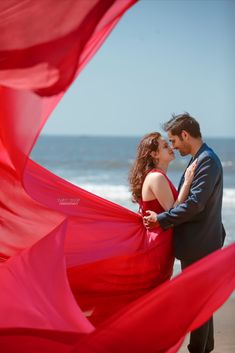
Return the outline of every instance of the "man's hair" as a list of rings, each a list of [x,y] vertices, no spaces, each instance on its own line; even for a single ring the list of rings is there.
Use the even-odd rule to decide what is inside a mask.
[[[172,114],[172,118],[167,122],[163,125],[163,130],[167,132],[169,131],[174,135],[181,137],[181,134],[183,130],[184,130],[189,133],[192,137],[197,138],[201,138],[201,135],[199,123],[197,122],[195,118],[193,118],[188,112],[181,114],[178,115]]]

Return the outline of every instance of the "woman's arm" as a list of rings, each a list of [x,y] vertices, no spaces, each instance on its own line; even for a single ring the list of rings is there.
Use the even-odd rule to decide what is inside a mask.
[[[148,199],[153,199],[153,198],[157,199],[160,204],[164,210],[167,210],[173,206],[174,200],[173,194],[170,187],[168,182],[164,175],[160,174],[162,173],[154,172],[156,173],[152,173],[148,176],[147,177],[145,182],[143,186],[143,196],[147,196]]]
[[[186,169],[184,182],[182,186],[178,195],[177,199],[172,206],[173,207],[174,207],[183,202],[187,199],[194,176],[195,171],[197,164],[197,159]]]

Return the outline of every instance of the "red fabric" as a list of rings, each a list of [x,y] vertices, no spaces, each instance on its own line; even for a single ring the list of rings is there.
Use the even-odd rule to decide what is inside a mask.
[[[22,351],[26,352],[49,351],[66,352],[70,351],[89,352],[131,351],[146,352],[174,352],[178,343],[187,332],[207,319],[226,299],[234,288],[234,246],[216,253],[204,260],[174,281],[168,281],[172,267],[171,231],[155,231],[150,244],[140,216],[124,208],[85,191],[59,178],[29,159],[30,153],[48,117],[72,82],[96,51],[127,9],[137,1],[133,0],[74,0],[58,1],[8,0],[0,3],[0,119],[1,123],[0,138],[0,161],[1,179],[0,202],[0,249],[3,262],[0,266],[1,291],[0,296],[0,345],[4,352]],[[70,285],[78,301],[88,318],[82,312],[72,296]],[[147,295],[132,304],[128,303],[150,291]],[[96,325],[104,322],[95,329],[91,321]],[[67,269],[70,287],[66,275]],[[163,281],[167,281],[155,289]]]
[[[86,353],[90,352],[103,353],[110,352],[119,353],[140,352],[157,353],[176,353],[185,334],[198,327],[207,320],[211,315],[233,291],[235,284],[235,269],[233,265],[234,261],[235,247],[235,243],[227,248],[216,252],[196,263],[182,273],[182,274],[171,281],[168,281],[151,292],[130,305],[123,310],[112,317],[90,334],[80,340],[73,352]]]
[[[66,269],[64,259],[64,237],[66,233],[66,221],[63,224],[30,248],[23,250],[20,254],[13,257],[0,266],[0,281],[2,285],[1,291],[0,312],[1,310],[0,328],[13,327],[22,327],[51,329],[65,331],[90,332],[94,329],[90,322],[86,319],[77,305],[71,292],[66,275]]]
[[[234,266],[235,244],[214,253],[188,268],[180,275],[171,281],[167,281],[112,316],[106,321],[95,329],[74,304],[68,284],[64,283],[65,265],[63,258],[63,231],[66,226],[66,221],[53,232],[28,249],[0,266],[0,276],[3,292],[0,303],[0,311],[4,314],[0,316],[0,346],[4,353],[20,352],[29,353],[33,351],[55,352],[93,352],[100,353],[119,352],[128,353],[132,351],[139,353],[147,352],[152,353],[176,353],[184,335],[199,326],[210,317],[213,312],[223,303],[233,290],[235,285],[235,270]],[[51,268],[48,277],[55,279],[51,286],[46,273]],[[45,262],[45,252],[52,255]],[[15,288],[17,295],[17,301],[13,301]],[[55,277],[55,266],[58,266],[58,272]],[[51,326],[55,326],[53,330],[48,330]],[[5,325],[8,319],[9,326]]]
[[[165,231],[159,227],[150,231],[143,229],[144,233],[144,240],[142,243],[142,249],[136,251],[132,254],[127,254],[111,257],[98,261],[77,266],[70,267],[68,270],[68,277],[74,295],[79,305],[84,311],[91,322],[96,326],[116,312],[124,306],[143,295],[170,278],[172,274],[174,261],[172,242],[172,229]],[[162,207],[157,200],[154,200],[153,210],[159,213],[163,211]],[[173,185],[166,176],[162,173],[166,178],[176,199],[177,192]],[[126,224],[124,225],[125,229],[120,224],[123,234],[126,234]]]

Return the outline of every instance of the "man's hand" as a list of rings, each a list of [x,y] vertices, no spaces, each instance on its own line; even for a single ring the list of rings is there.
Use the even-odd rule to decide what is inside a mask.
[[[158,227],[160,227],[160,225],[158,221],[157,220],[157,214],[153,211],[148,210],[145,212],[147,215],[143,217],[143,223],[146,228],[146,229],[150,229]]]

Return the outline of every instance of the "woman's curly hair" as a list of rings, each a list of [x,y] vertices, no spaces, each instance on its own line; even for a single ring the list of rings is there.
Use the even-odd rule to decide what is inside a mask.
[[[157,151],[159,147],[159,143],[158,141],[161,136],[161,134],[157,132],[153,132],[144,136],[141,141],[137,149],[136,159],[135,160],[129,174],[129,180],[130,188],[132,195],[132,202],[138,202],[141,198],[142,186],[145,178],[148,172],[156,167],[156,163],[152,156],[150,152]]]

